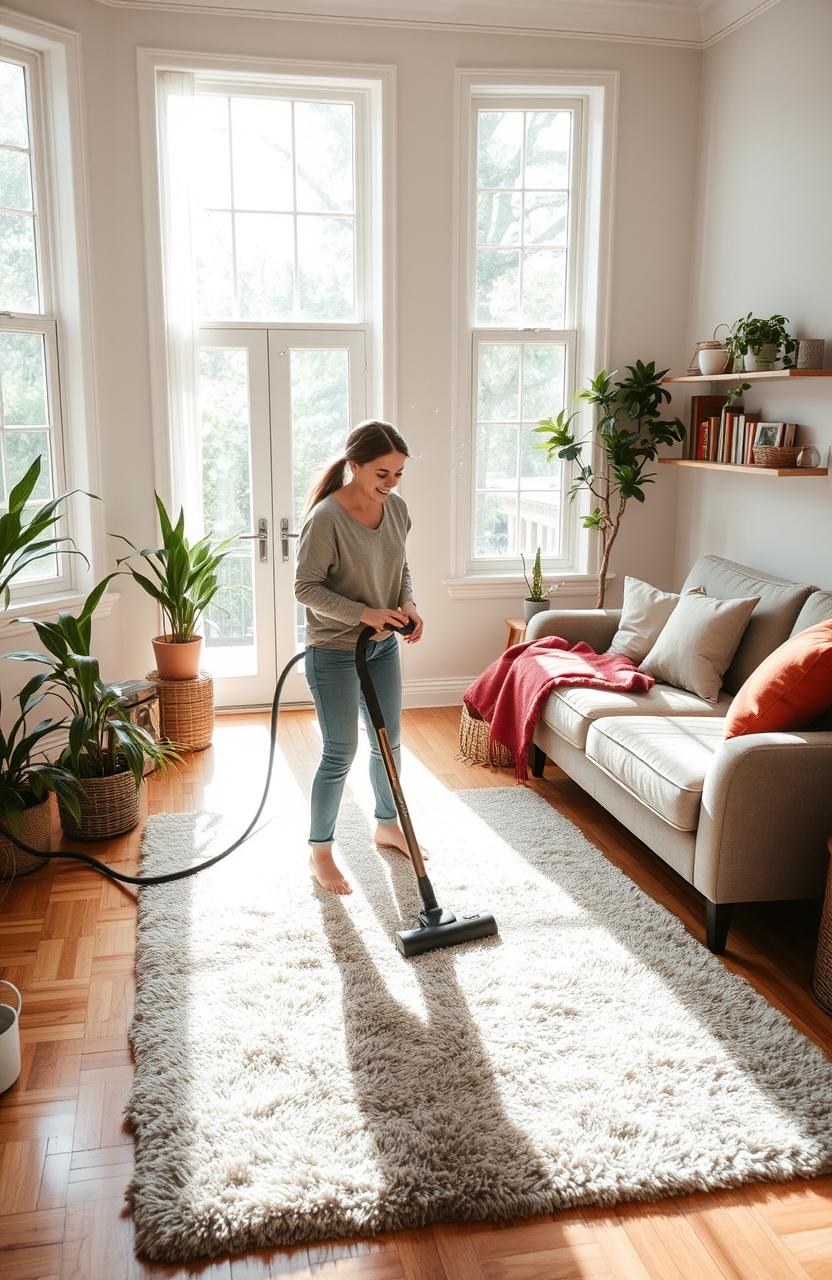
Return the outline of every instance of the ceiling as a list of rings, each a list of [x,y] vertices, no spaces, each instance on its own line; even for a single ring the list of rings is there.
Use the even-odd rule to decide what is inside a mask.
[[[780,0],[98,0],[109,7],[181,12],[238,14],[400,25],[546,33],[703,47],[717,41]]]

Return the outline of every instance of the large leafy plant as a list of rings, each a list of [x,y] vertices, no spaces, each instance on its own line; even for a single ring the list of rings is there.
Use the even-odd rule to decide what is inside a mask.
[[[48,693],[60,698],[69,711],[69,739],[57,762],[77,779],[104,777],[131,770],[138,788],[142,781],[145,759],[159,766],[178,758],[174,746],[156,741],[145,729],[130,720],[124,712],[123,698],[117,687],[101,681],[98,660],[90,655],[92,614],[112,578],[119,575],[108,574],[91,592],[78,615],[61,614],[54,623],[25,618],[19,620],[31,623],[47,652],[17,652],[6,655],[9,659],[37,663],[47,668],[29,681],[19,695],[22,704],[33,705],[35,699]]]
[[[645,486],[654,482],[655,474],[645,468],[656,459],[660,447],[684,440],[685,428],[679,418],[661,419],[661,406],[672,398],[661,382],[668,370],[656,371],[655,362],[639,362],[627,367],[627,378],[615,380],[616,371],[601,370],[586,388],[576,393],[576,399],[592,407],[596,416],[594,430],[577,439],[572,424],[581,415],[580,407],[569,413],[564,409],[554,418],[543,419],[535,430],[545,437],[537,446],[546,450],[549,459],[556,457],[575,464],[575,477],[568,494],[572,502],[581,491],[588,491],[597,503],[588,515],[581,517],[584,528],[596,529],[602,541],[596,607],[603,608],[610,556],[629,500],[645,503]],[[592,444],[597,445],[604,459],[604,468],[596,470],[592,458]]]
[[[43,756],[41,744],[45,736],[63,727],[65,722],[47,718],[39,722],[33,730],[28,731],[27,716],[45,694],[37,693],[26,699],[25,690],[18,695],[20,713],[6,733],[0,731],[0,823],[16,835],[20,835],[23,812],[41,802],[53,791],[77,819],[79,812],[78,796],[79,785],[75,776],[62,765],[49,762],[45,757],[41,761],[34,758],[39,754]]]
[[[766,319],[757,318],[750,312],[745,316],[739,318],[732,326],[725,344],[734,358],[736,368],[744,357],[749,352],[758,358],[763,347],[767,345],[773,345],[778,353],[782,349],[784,366],[788,367],[793,362],[791,358],[796,348],[796,341],[788,331],[789,319],[777,313]]]
[[[86,557],[78,550],[70,536],[56,537],[54,531],[61,517],[60,506],[72,494],[66,493],[52,499],[36,509],[30,518],[26,519],[26,504],[30,499],[40,476],[41,458],[37,457],[9,494],[8,509],[0,518],[0,587],[5,609],[9,606],[11,585],[14,578],[30,565],[38,560],[55,555],[60,549],[65,554],[80,555],[86,562]]]
[[[219,589],[218,570],[237,535],[215,543],[208,534],[192,544],[184,533],[184,512],[181,508],[176,526],[171,520],[157,492],[155,497],[163,541],[163,547],[139,549],[128,538],[118,535],[146,563],[152,577],[130,564],[131,557],[123,557],[116,563],[126,564],[134,579],[161,606],[166,636],[175,643],[184,643],[193,640],[200,620]]]

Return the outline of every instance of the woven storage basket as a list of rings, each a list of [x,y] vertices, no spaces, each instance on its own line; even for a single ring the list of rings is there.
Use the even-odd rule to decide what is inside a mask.
[[[754,464],[766,467],[794,467],[802,446],[754,446],[753,451]]]
[[[214,696],[212,675],[202,670],[196,678],[183,680],[167,680],[159,678],[157,670],[149,672],[147,678],[156,684],[159,696],[160,731],[162,738],[169,740],[179,749],[190,751],[202,750],[211,745],[214,722]]]
[[[35,870],[46,865],[47,859],[37,857],[16,848],[0,826],[0,882]],[[50,805],[48,798],[23,812],[20,836],[24,842],[38,848],[50,849],[50,830],[51,824]]]
[[[486,765],[493,768],[510,767],[514,765],[514,754],[503,745],[492,741],[488,722],[471,716],[467,708],[463,704],[459,729],[459,750],[462,757],[470,762]]]
[[[813,996],[824,1009],[832,1014],[832,863],[831,861],[827,879],[826,890],[819,929],[815,964],[811,986]],[[832,852],[832,843],[830,843],[830,852]]]
[[[80,819],[78,823],[59,799],[58,804],[62,828],[66,834],[75,838],[95,840],[107,838],[124,833],[137,825],[140,814],[140,796],[133,774],[128,770],[105,777],[84,779],[80,781],[84,793],[80,796]]]

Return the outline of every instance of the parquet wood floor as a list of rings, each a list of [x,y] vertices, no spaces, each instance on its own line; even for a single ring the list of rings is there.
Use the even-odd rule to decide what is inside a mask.
[[[509,1224],[443,1224],[368,1240],[341,1241],[317,1247],[264,1251],[189,1268],[154,1267],[136,1259],[122,1194],[131,1172],[132,1142],[121,1121],[132,1070],[127,1038],[133,988],[135,898],[133,892],[65,862],[0,889],[0,972],[24,991],[23,1068],[19,1082],[0,1099],[0,1275],[6,1280],[107,1280],[198,1277],[209,1280],[526,1280],[832,1280],[832,1178],[681,1198],[653,1204],[567,1212]],[[795,905],[739,908],[723,963],[742,975],[828,1053],[832,1048],[832,1021],[808,995],[818,909]],[[205,808],[249,814],[261,782],[267,727],[266,716],[221,717],[212,750],[191,757],[178,775],[149,780],[144,812]],[[536,790],[578,824],[609,859],[678,915],[697,938],[704,938],[700,905],[694,892],[550,764]],[[449,788],[511,785],[511,775],[468,766],[456,760],[457,709],[416,709],[405,714],[405,742],[414,779],[420,766]],[[274,795],[284,786],[309,786],[318,753],[313,715],[298,710],[283,717]],[[106,860],[134,870],[141,830],[95,849]]]

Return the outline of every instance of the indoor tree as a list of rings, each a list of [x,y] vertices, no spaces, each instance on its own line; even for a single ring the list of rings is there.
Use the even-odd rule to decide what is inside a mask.
[[[592,494],[596,504],[581,520],[584,527],[597,530],[601,539],[601,559],[598,574],[597,608],[604,606],[606,577],[611,553],[629,499],[645,502],[645,486],[654,481],[655,474],[645,469],[657,456],[660,446],[682,441],[686,430],[679,418],[661,419],[662,406],[672,398],[661,382],[669,370],[656,371],[655,362],[644,363],[639,360],[627,368],[627,377],[616,379],[616,371],[601,370],[574,398],[591,406],[595,414],[595,428],[579,439],[572,430],[573,423],[581,414],[580,406],[572,411],[563,410],[554,418],[543,419],[535,430],[545,437],[537,446],[546,450],[549,459],[556,457],[575,464],[576,476],[568,492],[571,502],[583,490]],[[591,456],[593,442],[603,455],[604,466],[596,471]]]

